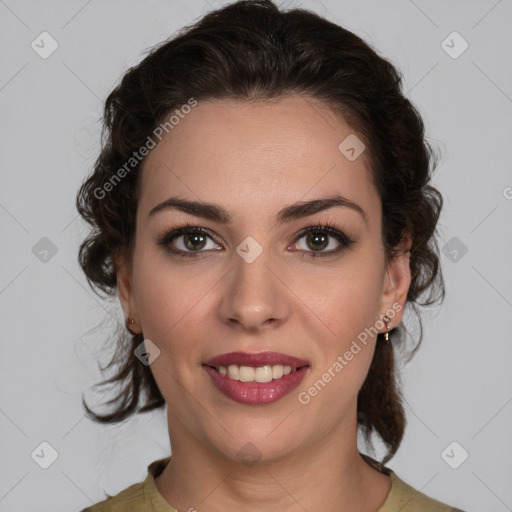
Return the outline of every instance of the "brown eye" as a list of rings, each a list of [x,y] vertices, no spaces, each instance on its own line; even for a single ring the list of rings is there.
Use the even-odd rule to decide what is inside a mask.
[[[202,234],[193,233],[195,234],[188,234],[182,235],[186,248],[190,250],[199,250],[205,247],[204,246],[206,241],[206,237]]]
[[[321,250],[328,246],[329,239],[329,235],[323,234],[320,232],[316,232],[314,233],[309,233],[306,239],[309,246],[315,250]]]
[[[218,244],[213,243],[214,247],[208,247],[208,240],[214,242],[212,237],[204,228],[190,226],[188,227],[183,227],[170,231],[158,240],[158,245],[162,246],[173,255],[188,257],[189,256],[193,257],[204,252],[209,252],[209,249],[214,249],[219,248]]]
[[[318,225],[307,228],[297,237],[297,241],[294,245],[296,250],[303,252],[308,257],[318,257],[335,255],[339,253],[355,242],[342,232],[328,225]],[[298,241],[303,238],[306,240],[302,247]],[[324,250],[328,248],[331,250]]]

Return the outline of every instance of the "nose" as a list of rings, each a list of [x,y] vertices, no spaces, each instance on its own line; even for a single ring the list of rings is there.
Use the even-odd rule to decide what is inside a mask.
[[[224,285],[220,313],[224,322],[241,327],[247,330],[257,330],[276,327],[284,322],[289,310],[289,303],[287,299],[287,289],[277,270],[268,257],[270,252],[264,250],[257,259],[249,263],[237,254],[232,258],[234,267],[227,275]]]

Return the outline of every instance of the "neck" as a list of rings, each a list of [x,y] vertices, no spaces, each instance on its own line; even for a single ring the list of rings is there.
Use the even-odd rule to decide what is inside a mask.
[[[185,429],[173,429],[171,461],[155,481],[158,491],[175,508],[182,510],[208,510],[212,512],[235,510],[266,512],[278,510],[285,512],[303,512],[307,510],[318,510],[338,512],[377,511],[384,502],[391,488],[391,479],[369,466],[361,457],[357,448],[357,424],[354,417],[348,428],[342,426],[314,444],[291,453],[280,459],[263,457],[251,465],[232,460],[208,448],[185,434]]]

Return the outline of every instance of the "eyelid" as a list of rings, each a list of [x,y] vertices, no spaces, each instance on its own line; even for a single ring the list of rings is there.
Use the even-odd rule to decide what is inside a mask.
[[[222,244],[217,240],[215,235],[209,230],[198,224],[188,223],[178,223],[166,229],[165,229],[161,235],[156,235],[155,239],[156,245],[161,245],[170,250],[168,246],[170,245],[171,241],[190,233],[199,233],[213,240],[218,245],[222,246]],[[183,251],[176,248],[176,252],[196,254],[211,252],[202,250],[198,251]]]
[[[301,230],[295,237],[293,243],[295,244],[302,238],[310,233],[321,232],[327,233],[328,236],[335,239],[340,246],[336,249],[328,251],[315,251],[311,250],[307,251],[301,250],[307,257],[323,257],[334,256],[339,254],[356,242],[343,231],[337,228],[330,220],[322,222],[318,222],[316,225],[311,225]]]
[[[334,238],[340,246],[338,249],[327,251],[299,250],[297,251],[308,255],[307,257],[325,257],[339,254],[355,242],[352,238],[343,231],[337,228],[329,219],[312,224],[300,230],[293,238],[292,244],[296,244],[301,239],[312,232],[322,232],[327,233],[329,237]],[[179,249],[172,249],[169,247],[171,242],[175,239],[190,233],[200,233],[211,239],[218,245],[222,246],[213,233],[208,229],[197,223],[191,222],[178,223],[166,229],[163,234],[155,237],[155,242],[163,247],[172,254],[179,256],[192,256],[211,253],[212,250],[186,251]]]

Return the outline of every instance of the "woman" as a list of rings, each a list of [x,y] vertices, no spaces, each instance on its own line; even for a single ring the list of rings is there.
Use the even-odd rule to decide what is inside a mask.
[[[399,72],[356,35],[312,13],[300,9],[284,12],[268,1],[238,2],[213,12],[158,47],[128,73],[107,99],[105,110],[105,144],[92,173],[76,197],[79,212],[94,228],[80,248],[80,263],[91,285],[120,299],[130,337],[128,345],[121,338],[114,362],[121,365],[110,381],[123,385],[114,411],[103,417],[86,408],[93,419],[106,423],[120,421],[135,413],[166,406],[172,456],[152,462],[145,481],[135,484],[86,511],[178,510],[311,511],[457,511],[415,490],[384,465],[397,451],[404,433],[405,417],[395,375],[393,347],[403,342],[405,331],[401,323],[405,308],[432,303],[444,295],[435,230],[442,203],[441,194],[429,184],[433,158],[419,114],[402,93]],[[389,451],[382,463],[358,451],[358,428],[371,445],[371,435],[378,434]]]

